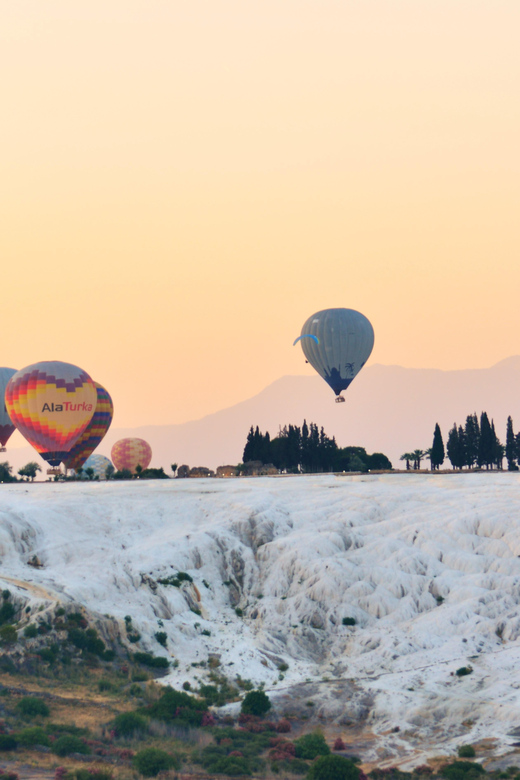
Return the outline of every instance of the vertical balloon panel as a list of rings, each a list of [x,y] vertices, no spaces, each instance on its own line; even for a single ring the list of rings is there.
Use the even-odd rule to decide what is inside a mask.
[[[98,446],[106,434],[112,422],[114,409],[111,397],[107,390],[100,383],[95,382],[97,397],[95,412],[87,426],[75,444],[69,452],[67,457],[64,462],[67,469],[77,469],[81,467]]]
[[[12,422],[8,413],[5,400],[5,393],[7,385],[11,378],[17,373],[16,369],[6,368],[0,368],[0,447],[4,448],[8,440],[14,431],[15,427]]]

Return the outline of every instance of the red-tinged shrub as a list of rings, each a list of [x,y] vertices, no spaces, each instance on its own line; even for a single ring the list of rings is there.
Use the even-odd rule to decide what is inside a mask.
[[[62,780],[66,776],[68,771],[66,767],[60,766],[55,769],[55,772],[54,776],[55,780]]]
[[[135,754],[133,750],[129,749],[120,749],[117,754],[122,760],[128,760],[133,758]]]
[[[333,750],[336,751],[342,751],[346,749],[346,746],[344,742],[341,737],[338,737],[335,741],[333,746]]]
[[[287,733],[291,731],[292,729],[291,723],[286,719],[279,720],[275,727],[277,733]]]
[[[433,768],[427,765],[421,765],[413,769],[413,773],[419,775],[431,775],[433,772]]]
[[[233,740],[229,738],[225,738],[221,740],[219,744],[226,747],[233,745]]]
[[[215,720],[214,715],[210,712],[204,712],[202,716],[201,726],[214,726],[215,724]]]
[[[230,757],[243,757],[243,753],[242,752],[238,750],[234,750],[233,752],[232,750],[229,754]]]

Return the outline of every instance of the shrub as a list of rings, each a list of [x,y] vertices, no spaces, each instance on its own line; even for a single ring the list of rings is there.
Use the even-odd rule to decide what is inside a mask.
[[[13,605],[8,601],[4,601],[4,602],[0,608],[0,625],[11,622],[14,617],[15,613],[15,609]]]
[[[14,626],[10,625],[5,625],[0,628],[0,645],[14,645],[17,641],[17,632]]]
[[[71,734],[62,734],[53,744],[52,749],[55,754],[61,757],[69,755],[73,753],[86,754],[86,755],[91,753],[90,747],[80,738]]]
[[[9,751],[16,750],[17,746],[17,741],[13,736],[9,735],[0,734],[0,751]]]
[[[113,690],[113,685],[111,681],[103,679],[98,680],[98,690],[101,692],[107,692]]]
[[[177,720],[192,725],[201,725],[202,719],[202,714],[207,711],[207,703],[196,698],[186,693],[167,688],[159,699],[147,709],[147,714],[156,719],[168,722]]]
[[[24,636],[28,638],[34,638],[38,635],[38,631],[36,625],[34,624],[30,624],[24,628]]]
[[[286,719],[281,719],[276,725],[276,732],[279,733],[287,733],[291,731],[292,730],[291,723]]]
[[[476,754],[473,746],[469,745],[461,745],[458,749],[458,756],[461,758],[474,758]]]
[[[147,777],[154,777],[160,772],[175,767],[177,763],[176,759],[170,754],[157,748],[150,747],[140,751],[133,757],[133,764],[139,773]]]
[[[49,708],[45,702],[41,699],[36,697],[24,697],[17,703],[16,708],[22,716],[29,718],[40,716],[45,717],[49,716],[50,712]]]
[[[167,636],[166,632],[156,632],[155,634],[155,638],[159,644],[166,648],[167,642]]]
[[[338,737],[335,741],[333,746],[333,750],[336,751],[343,751],[347,748],[344,742],[341,737]]]
[[[88,629],[85,631],[79,628],[72,627],[68,631],[68,640],[79,649],[86,651],[98,656],[102,656],[106,650],[105,646],[102,640],[98,638],[96,629]]]
[[[49,747],[50,745],[50,740],[44,729],[40,727],[29,727],[24,729],[18,733],[17,737],[19,744],[25,747],[30,747],[38,745]]]
[[[443,766],[438,773],[449,780],[473,780],[486,771],[484,769],[480,764],[467,761],[456,761],[454,762]]]
[[[243,699],[241,707],[241,713],[259,716],[265,715],[271,708],[271,703],[268,696],[262,691],[250,691]]]
[[[183,582],[193,582],[192,577],[188,573],[184,572],[178,572],[177,575],[172,575],[166,578],[161,578],[157,580],[158,583],[164,585],[170,585],[180,588]]]
[[[470,666],[466,667],[462,667],[456,670],[455,674],[459,677],[465,676],[470,674],[473,672],[473,668]]]
[[[169,668],[169,663],[167,659],[163,657],[156,657],[148,653],[142,652],[138,652],[134,654],[134,661],[149,667],[156,668]]]
[[[137,731],[147,731],[147,721],[143,716],[135,712],[126,712],[118,715],[114,720],[114,728],[118,736],[132,736]]]
[[[113,776],[112,771],[95,768],[80,768],[75,771],[76,780],[112,780]]]
[[[302,736],[295,741],[296,751],[296,757],[308,760],[312,760],[319,756],[328,756],[330,753],[330,749],[326,742],[324,737],[321,732],[316,731]]]
[[[356,621],[355,618],[349,617],[344,617],[342,620],[342,625],[347,626],[352,626],[356,625]]]
[[[360,775],[360,771],[352,761],[346,758],[339,756],[327,755],[329,756],[323,756],[313,763],[308,772],[307,776],[308,780],[358,780]]]

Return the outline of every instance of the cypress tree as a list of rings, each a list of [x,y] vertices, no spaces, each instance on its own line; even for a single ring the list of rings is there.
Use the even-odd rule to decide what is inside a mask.
[[[433,441],[431,451],[430,458],[432,470],[438,469],[443,464],[445,456],[445,451],[441,431],[437,422],[434,431]]]
[[[451,463],[453,468],[461,468],[460,461],[460,455],[459,432],[455,422],[448,434],[448,438],[446,448],[448,457]]]
[[[513,429],[513,422],[510,415],[507,420],[506,438],[505,455],[507,459],[509,471],[518,471],[518,466],[516,461],[517,457],[517,443]]]
[[[253,426],[251,426],[246,441],[246,443],[243,454],[243,464],[254,459],[254,431]]]
[[[459,459],[459,467],[462,471],[463,466],[467,464],[466,439],[465,432],[462,426],[459,426],[458,433]]]
[[[480,434],[477,463],[478,463],[479,467],[485,465],[488,470],[495,461],[495,441],[496,437],[494,434],[486,412],[482,412],[480,420]]]
[[[467,416],[465,426],[466,463],[471,469],[478,460],[480,434],[480,430],[477,415],[476,413]]]

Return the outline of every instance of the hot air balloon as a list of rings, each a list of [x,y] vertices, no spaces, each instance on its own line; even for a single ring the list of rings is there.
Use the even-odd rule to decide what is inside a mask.
[[[119,471],[126,469],[136,474],[136,467],[140,465],[144,471],[149,466],[152,455],[152,451],[150,445],[142,439],[138,438],[127,438],[117,441],[113,446],[111,452],[111,457],[114,464]]]
[[[0,452],[4,452],[6,443],[15,429],[15,428],[9,416],[5,403],[5,391],[8,383],[12,376],[16,373],[16,369],[6,368],[0,368]]]
[[[102,455],[97,454],[93,454],[83,463],[83,468],[84,474],[87,469],[93,468],[94,473],[94,477],[97,477],[101,480],[106,479],[106,470],[108,466],[112,466],[110,459]]]
[[[58,466],[66,457],[91,420],[97,404],[97,392],[93,381],[85,371],[74,365],[58,361],[49,361],[34,364],[20,370],[12,376],[6,388],[5,397],[6,407],[12,422],[15,426],[43,458],[53,466]]]
[[[112,400],[107,390],[100,383],[95,382],[97,397],[95,412],[87,426],[75,444],[70,450],[64,462],[66,468],[76,470],[84,464],[87,459],[92,454],[106,434],[111,424],[113,416],[113,405]]]
[[[351,309],[335,308],[317,312],[307,319],[302,328],[301,335],[295,340],[294,345],[299,341],[306,359],[323,379],[327,382],[337,396],[336,402],[344,402],[341,391],[347,389],[368,359],[373,348],[374,340],[374,332],[370,321],[361,313]]]

